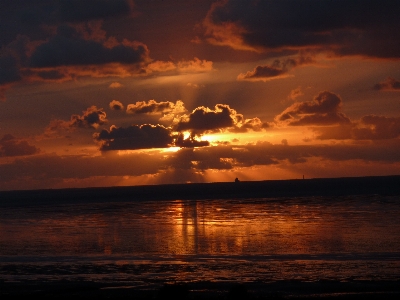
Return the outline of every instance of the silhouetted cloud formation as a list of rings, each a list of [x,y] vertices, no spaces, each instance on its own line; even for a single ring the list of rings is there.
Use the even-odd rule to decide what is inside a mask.
[[[312,101],[300,102],[296,102],[286,109],[274,119],[278,122],[282,122],[292,126],[305,125],[322,125],[345,124],[350,123],[350,119],[341,112],[342,100],[338,95],[327,91],[323,91],[316,96]]]
[[[106,124],[108,122],[105,111],[101,108],[97,108],[96,106],[92,106],[83,111],[82,115],[75,115],[77,114],[72,115],[69,121],[60,120],[56,119],[51,121],[49,125],[46,129],[47,134],[50,134],[59,130],[70,130],[78,128],[90,128],[95,129],[102,125]]]
[[[392,29],[399,27],[400,7],[396,1],[386,0],[343,0],[331,1],[309,0],[282,0],[278,1],[270,0],[263,1],[229,0],[214,3],[203,23],[205,37],[208,42],[217,45],[229,46],[235,49],[259,51],[278,50],[305,50],[324,51],[328,49],[338,55],[363,55],[373,57],[400,58],[400,46],[397,42],[400,38],[400,32]]]
[[[22,156],[27,155],[31,155],[35,154],[39,152],[39,149],[34,146],[29,144],[28,142],[24,140],[20,140],[14,137],[13,135],[9,134],[5,134],[0,140],[0,157]]]
[[[243,115],[238,115],[235,110],[231,109],[228,105],[221,104],[217,104],[214,110],[207,108],[202,106],[197,108],[189,115],[184,115],[176,125],[176,130],[179,131],[191,130],[192,131],[201,133],[210,130],[214,130],[232,127],[239,121],[243,119]]]
[[[278,67],[272,66],[258,66],[252,71],[247,71],[249,72],[239,74],[237,78],[239,80],[260,81],[268,81],[274,79],[284,78],[289,76],[286,69],[282,69]]]
[[[302,65],[308,64],[315,63],[314,59],[310,56],[300,56],[296,59],[292,58],[289,58],[285,60],[280,60],[278,59],[274,61],[272,65],[257,66],[253,71],[249,71],[245,73],[238,74],[237,80],[258,81],[266,81],[283,78],[290,77],[288,73],[292,68]]]
[[[163,148],[171,146],[173,142],[173,138],[169,129],[159,125],[145,125],[140,125],[142,126],[134,125],[126,128],[113,126],[108,130],[103,130],[99,133],[93,135],[94,139],[101,143],[100,150],[104,151],[113,150],[127,150],[138,149],[159,148]]]
[[[136,64],[144,62],[148,56],[148,51],[146,46],[137,42],[132,42],[125,39],[120,43],[115,40],[97,40],[86,37],[74,27],[68,25],[58,26],[56,35],[52,37],[46,42],[38,46],[31,55],[30,66],[36,68],[81,65],[94,65],[111,63],[132,64]]]

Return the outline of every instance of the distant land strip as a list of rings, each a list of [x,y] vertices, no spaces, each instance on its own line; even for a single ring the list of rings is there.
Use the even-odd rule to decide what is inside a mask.
[[[336,196],[373,194],[386,195],[400,195],[400,174],[391,176],[379,176],[357,177],[301,179],[283,180],[250,181],[232,182],[198,183],[153,185],[113,187],[74,188],[66,189],[31,190],[5,191],[0,192],[0,205],[30,203],[57,202],[61,201],[72,202],[121,201],[161,200],[220,199],[294,197],[317,196]]]

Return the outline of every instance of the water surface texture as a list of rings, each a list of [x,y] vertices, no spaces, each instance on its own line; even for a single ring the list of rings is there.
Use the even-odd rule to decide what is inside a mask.
[[[25,281],[80,280],[113,284],[122,282],[128,286],[145,289],[155,287],[167,282],[274,282],[292,280],[307,282],[330,280],[341,282],[357,280],[396,281],[400,276],[400,202],[397,196],[363,195],[365,196],[244,199],[149,201],[78,203],[15,205],[0,208],[0,280],[4,282]]]

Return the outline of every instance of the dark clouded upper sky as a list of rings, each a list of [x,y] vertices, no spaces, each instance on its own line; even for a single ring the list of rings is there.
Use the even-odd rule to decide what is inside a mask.
[[[400,2],[381,0],[271,0],[259,1],[237,0],[85,0],[2,0],[0,8],[0,190],[223,181],[279,179],[400,174],[400,46]]]

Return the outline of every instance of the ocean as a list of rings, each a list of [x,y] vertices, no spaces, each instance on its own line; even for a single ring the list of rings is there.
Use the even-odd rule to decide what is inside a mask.
[[[147,200],[91,199],[91,201],[57,201],[9,203],[0,206],[0,287],[2,296],[35,295],[86,295],[88,286],[93,291],[132,293],[150,298],[164,287],[170,285],[184,285],[192,296],[225,297],[235,284],[244,287],[247,295],[272,296],[286,298],[305,296],[369,295],[373,294],[400,295],[400,198],[396,195],[358,195],[254,198]]]

